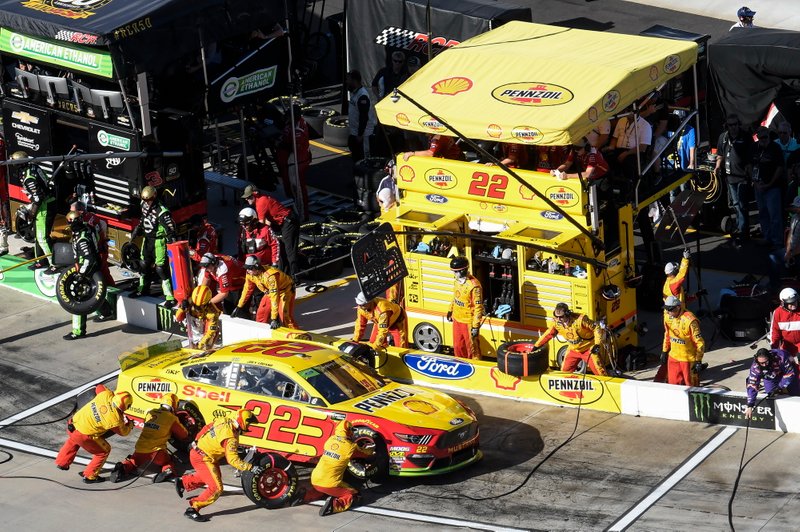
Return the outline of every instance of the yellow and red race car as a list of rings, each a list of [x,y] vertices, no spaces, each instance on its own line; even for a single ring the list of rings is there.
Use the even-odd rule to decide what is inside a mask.
[[[252,409],[258,420],[240,439],[241,444],[280,454],[292,461],[315,462],[338,421],[346,418],[352,422],[359,440],[372,440],[375,444],[377,460],[354,460],[348,469],[357,477],[392,475],[407,476],[440,474],[466,466],[480,459],[478,422],[475,415],[467,406],[445,394],[416,386],[386,381],[369,368],[328,345],[302,340],[255,340],[226,346],[212,352],[183,349],[157,349],[143,350],[120,357],[121,372],[116,389],[129,391],[134,397],[133,405],[126,413],[140,425],[147,411],[158,406],[162,395],[172,391],[182,400],[181,408],[190,413],[200,427],[216,417],[233,415],[240,408]]]

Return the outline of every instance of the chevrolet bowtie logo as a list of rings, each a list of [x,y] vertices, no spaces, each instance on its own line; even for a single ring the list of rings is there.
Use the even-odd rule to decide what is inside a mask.
[[[29,113],[25,111],[13,111],[12,114],[12,118],[24,124],[31,125],[35,125],[39,123],[39,118],[35,117]]]

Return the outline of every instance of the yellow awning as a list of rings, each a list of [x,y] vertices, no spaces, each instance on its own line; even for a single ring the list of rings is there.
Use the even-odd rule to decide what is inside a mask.
[[[697,46],[694,42],[573,29],[514,21],[466,41],[441,53],[400,86],[401,91],[469,138],[496,141],[542,145],[565,145],[577,140],[590,131],[601,121],[619,113],[638,98],[690,68],[697,61]],[[379,120],[384,124],[427,133],[448,133],[441,123],[403,97],[395,104],[389,95],[376,105]]]

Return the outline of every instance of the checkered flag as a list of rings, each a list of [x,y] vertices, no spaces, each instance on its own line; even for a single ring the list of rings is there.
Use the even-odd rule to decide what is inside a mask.
[[[381,33],[376,37],[375,42],[380,45],[387,46],[393,48],[406,48],[415,38],[418,32],[390,26],[383,29]]]

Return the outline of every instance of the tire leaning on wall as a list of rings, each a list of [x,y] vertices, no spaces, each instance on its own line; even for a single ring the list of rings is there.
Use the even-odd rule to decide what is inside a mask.
[[[86,315],[98,310],[105,300],[107,288],[102,276],[101,272],[97,271],[90,276],[86,276],[78,272],[77,268],[73,266],[60,274],[56,283],[56,298],[63,309],[72,314]]]
[[[323,129],[323,139],[325,143],[331,146],[344,147],[348,147],[349,127],[348,118],[344,116],[335,116],[329,118],[324,122]]]

